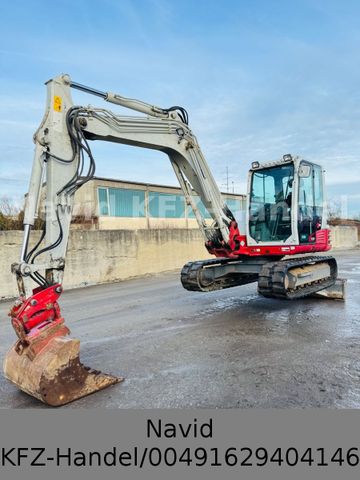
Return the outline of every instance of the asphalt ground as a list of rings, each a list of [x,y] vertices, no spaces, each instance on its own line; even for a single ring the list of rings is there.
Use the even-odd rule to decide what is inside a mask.
[[[188,292],[182,288],[178,272],[171,272],[149,277],[64,292],[61,301],[62,312],[73,335],[81,340],[81,361],[92,368],[126,377],[124,382],[79,400],[62,408],[254,408],[317,407],[340,408],[360,408],[360,250],[334,253],[339,262],[340,277],[348,279],[346,302],[324,299],[307,299],[292,301],[267,299],[258,296],[255,284],[209,293]],[[49,408],[22,392],[0,375],[0,408]],[[1,302],[0,307],[0,358],[4,357],[15,338],[7,313],[12,302]]]

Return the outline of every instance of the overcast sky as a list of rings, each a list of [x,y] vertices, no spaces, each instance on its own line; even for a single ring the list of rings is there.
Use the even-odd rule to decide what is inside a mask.
[[[188,108],[191,126],[222,190],[226,181],[226,166],[229,171],[230,187],[241,193],[245,191],[247,171],[251,162],[274,160],[289,152],[323,164],[327,172],[328,196],[333,199],[346,195],[350,215],[360,215],[360,28],[360,2],[349,0],[240,0],[236,1],[146,0],[87,0],[47,2],[34,0],[1,2],[0,11],[0,194],[19,199],[26,192],[31,168],[33,150],[32,135],[41,120],[45,105],[44,81],[61,73],[69,73],[75,81],[103,90],[109,90],[166,107],[176,104]],[[177,185],[168,159],[160,153],[94,141],[93,149],[97,163],[96,175],[147,182]],[[120,113],[121,109],[91,97],[73,92],[75,103],[104,106]]]

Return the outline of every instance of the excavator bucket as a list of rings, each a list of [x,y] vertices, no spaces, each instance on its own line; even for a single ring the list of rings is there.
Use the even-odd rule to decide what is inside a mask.
[[[70,330],[65,326],[56,301],[57,296],[61,293],[59,286],[52,286],[35,294],[29,300],[21,301],[13,307],[10,313],[12,317],[12,324],[19,338],[6,355],[3,366],[5,377],[18,386],[21,390],[51,406],[61,406],[120,382],[123,378],[105,374],[84,366],[79,359],[80,341],[69,337]],[[22,320],[27,318],[27,324]]]
[[[15,344],[7,354],[4,363],[4,370],[5,376],[22,390],[32,396],[51,406],[61,406],[122,381],[123,379],[94,370],[84,366],[80,361],[79,356],[80,340],[61,336],[50,339],[41,351],[31,360],[26,353],[18,354],[18,344]]]

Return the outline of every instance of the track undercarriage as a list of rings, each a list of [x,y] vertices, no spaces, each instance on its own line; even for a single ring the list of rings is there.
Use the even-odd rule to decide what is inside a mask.
[[[181,272],[181,281],[184,288],[191,291],[212,291],[252,283],[257,281],[259,294],[271,298],[295,299],[306,297],[333,286],[337,279],[337,264],[335,258],[328,256],[295,257],[282,259],[278,257],[267,257],[255,258],[244,256],[237,259],[221,258],[186,263]]]

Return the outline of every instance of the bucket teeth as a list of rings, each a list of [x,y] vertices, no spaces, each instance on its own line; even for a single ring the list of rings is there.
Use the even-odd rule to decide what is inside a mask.
[[[123,381],[123,378],[105,374],[85,366],[80,362],[79,355],[80,340],[60,336],[51,339],[45,347],[33,358],[29,358],[25,350],[19,355],[15,344],[5,357],[4,366],[5,376],[25,392],[37,398],[46,404],[53,406],[60,406],[68,403]]]

